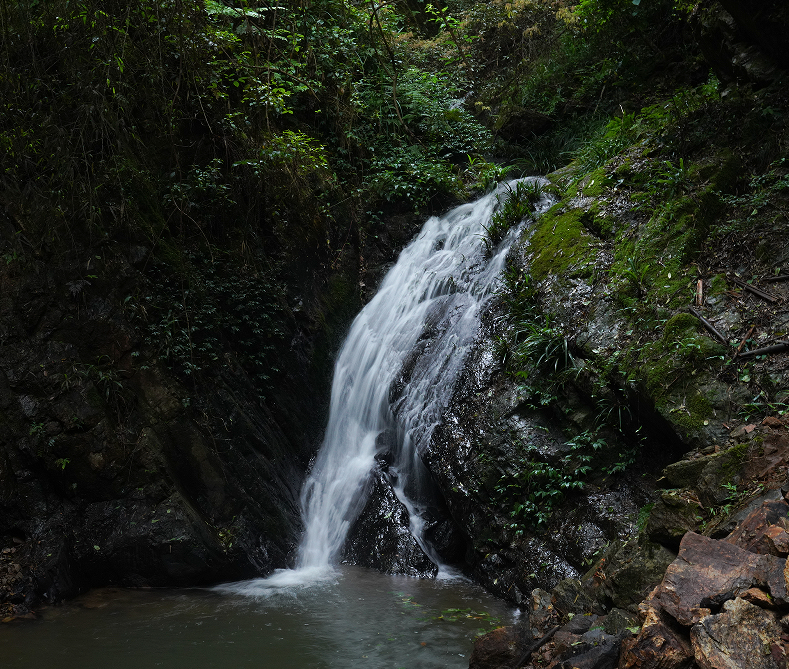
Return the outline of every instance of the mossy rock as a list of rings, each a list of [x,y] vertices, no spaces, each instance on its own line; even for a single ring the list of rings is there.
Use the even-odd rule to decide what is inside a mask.
[[[700,323],[696,317],[689,313],[680,313],[671,317],[666,323],[664,327],[663,340],[667,342],[673,341],[680,335],[687,332],[698,330]]]
[[[705,507],[714,507],[724,503],[730,498],[731,492],[724,487],[724,485],[738,482],[741,467],[745,459],[749,444],[739,444],[719,454],[717,458],[713,458],[705,467],[697,483],[696,488],[699,499]]]
[[[605,189],[611,182],[610,176],[608,176],[604,167],[601,167],[586,175],[580,183],[580,192],[586,197],[600,197],[603,193]]]
[[[724,274],[717,274],[711,278],[709,286],[710,293],[713,295],[717,295],[723,293],[728,289],[728,285]]]
[[[627,630],[641,626],[638,616],[623,609],[618,608],[614,608],[606,616],[603,623],[603,629],[608,634],[617,635]]]
[[[669,488],[694,488],[704,469],[710,461],[720,456],[720,454],[714,454],[690,460],[681,460],[672,464],[667,466],[663,471],[663,476]]]
[[[676,557],[675,553],[656,543],[645,540],[638,542],[632,539],[625,542],[616,541],[608,549],[605,554],[583,577],[579,582],[570,580],[562,582],[562,600],[566,601],[569,595],[574,595],[578,601],[589,600],[596,602],[595,606],[587,606],[584,610],[604,611],[614,607],[624,610],[632,614],[637,614],[639,604],[662,579],[666,569]]]
[[[663,492],[660,499],[656,502],[651,511],[646,526],[646,536],[652,541],[669,547],[673,550],[678,550],[680,541],[686,532],[697,530],[701,521],[701,509],[700,505],[683,495],[678,491],[668,490]],[[694,481],[701,473],[700,469],[693,477]],[[690,471],[684,474],[689,475]]]
[[[541,217],[530,240],[530,246],[533,252],[531,263],[531,276],[539,282],[551,274],[567,276],[570,267],[582,265],[593,258],[593,244],[594,238],[590,235],[584,222],[590,215],[586,209],[577,208],[566,211],[557,204]]]

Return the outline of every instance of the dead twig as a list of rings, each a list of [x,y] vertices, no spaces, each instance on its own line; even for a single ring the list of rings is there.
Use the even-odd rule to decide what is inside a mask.
[[[772,283],[777,282],[789,281],[789,274],[784,274],[786,275],[781,275],[770,277],[763,279],[764,282]]]
[[[746,283],[740,280],[735,278],[731,278],[731,281],[744,289],[765,300],[771,303],[775,303],[779,301],[779,298],[775,296],[765,292]]]
[[[735,352],[734,358],[738,357],[747,340],[751,337],[756,327],[754,324],[746,335],[742,340]]]
[[[712,334],[723,344],[728,346],[728,342],[724,336],[706,319],[695,309],[693,307],[689,307],[689,311],[695,316],[699,319],[703,326]]]
[[[699,279],[697,282],[696,293],[696,306],[703,306],[703,280]]]

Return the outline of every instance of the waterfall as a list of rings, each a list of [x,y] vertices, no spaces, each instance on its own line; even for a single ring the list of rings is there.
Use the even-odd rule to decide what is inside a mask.
[[[301,569],[327,568],[340,552],[349,527],[364,505],[363,488],[374,465],[380,436],[388,431],[399,435],[391,474],[396,494],[410,511],[412,530],[420,541],[420,489],[428,475],[419,457],[420,446],[426,443],[450,399],[458,373],[478,333],[481,315],[495,291],[510,246],[518,234],[514,229],[490,255],[486,249],[484,225],[488,224],[508,185],[503,185],[474,203],[459,206],[443,216],[428,219],[419,235],[403,250],[374,297],[355,318],[335,366],[328,425],[324,440],[302,492],[301,499],[305,530],[296,565]],[[396,407],[390,405],[390,389],[421,339],[426,343],[417,358],[409,362],[410,368]],[[425,329],[433,328],[429,338],[424,338]],[[547,209],[547,198],[540,204]]]

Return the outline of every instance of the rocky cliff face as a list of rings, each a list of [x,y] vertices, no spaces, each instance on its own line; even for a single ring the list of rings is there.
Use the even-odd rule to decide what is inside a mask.
[[[0,371],[0,527],[5,547],[17,550],[23,568],[3,592],[13,604],[66,597],[94,584],[166,585],[197,583],[264,573],[289,562],[298,532],[298,491],[317,421],[283,394],[273,411],[258,401],[248,375],[231,353],[195,385],[178,381],[144,338],[139,324],[131,321],[124,297],[146,288],[145,276],[110,248],[95,271],[102,279],[63,280],[69,274],[42,262],[19,260],[2,268],[3,315]]]
[[[271,305],[263,293],[255,293],[255,268],[237,266],[219,277],[216,263],[191,266],[190,287],[218,285],[228,296],[216,302],[210,291],[171,304],[168,314],[158,302],[178,272],[140,245],[113,243],[40,259],[21,244],[18,255],[0,266],[0,533],[8,571],[3,573],[0,597],[5,615],[20,615],[41,602],[53,602],[100,585],[153,586],[188,585],[263,575],[292,563],[300,532],[299,493],[308,464],[320,442],[325,419],[333,357],[347,323],[358,307],[366,278],[350,250],[341,271],[316,270],[297,282],[292,270],[282,283],[296,294]],[[377,272],[411,233],[416,219],[400,216],[393,219],[384,240],[365,247],[366,271]],[[212,329],[201,335],[198,321],[211,309],[239,324],[236,334]],[[278,359],[271,366],[281,370],[267,387],[259,365],[248,354],[257,347]],[[255,334],[248,332],[249,322],[261,324]]]

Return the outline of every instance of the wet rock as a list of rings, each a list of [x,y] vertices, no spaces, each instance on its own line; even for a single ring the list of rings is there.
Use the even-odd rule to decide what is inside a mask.
[[[503,667],[512,667],[524,654],[533,642],[528,623],[523,623],[518,625],[498,628],[480,637],[475,641],[469,664],[469,669],[499,669]]]
[[[641,506],[649,500],[641,480],[631,480],[626,476],[617,479],[614,485],[597,486],[592,485],[568,498],[566,504],[551,520],[550,531],[535,530],[532,521],[513,522],[511,511],[517,501],[516,482],[527,455],[555,466],[568,451],[567,440],[557,429],[552,418],[525,406],[517,381],[503,373],[489,343],[497,334],[486,331],[467,361],[443,421],[434,430],[429,445],[419,454],[445,498],[449,514],[467,540],[466,562],[475,578],[492,592],[511,601],[520,602],[536,585],[550,590],[565,578],[578,578],[595,554],[609,544],[634,532],[633,520]],[[514,482],[513,492],[501,493],[502,481]]]
[[[367,502],[348,533],[342,555],[344,560],[350,563],[375,569],[390,574],[399,574],[422,577],[435,577],[438,567],[429,559],[410,532],[409,515],[405,506],[398,500],[384,471],[378,464],[371,474],[366,491]]]
[[[688,669],[692,666],[694,659],[691,646],[682,631],[670,617],[664,614],[660,608],[655,606],[647,606],[645,612],[645,616],[641,630],[636,638],[623,640],[619,665],[619,669]]]
[[[740,598],[735,598],[724,603],[722,613],[704,617],[691,628],[690,636],[696,661],[701,669],[783,669],[786,665],[785,653],[781,638],[781,632],[775,615]]]
[[[662,608],[682,625],[690,626],[711,613],[711,609],[718,607],[728,600],[740,596],[753,586],[765,586],[775,600],[786,603],[787,598],[783,572],[785,561],[773,556],[754,554],[725,542],[716,540],[689,532],[683,539],[678,557],[668,568],[654,599]]]

